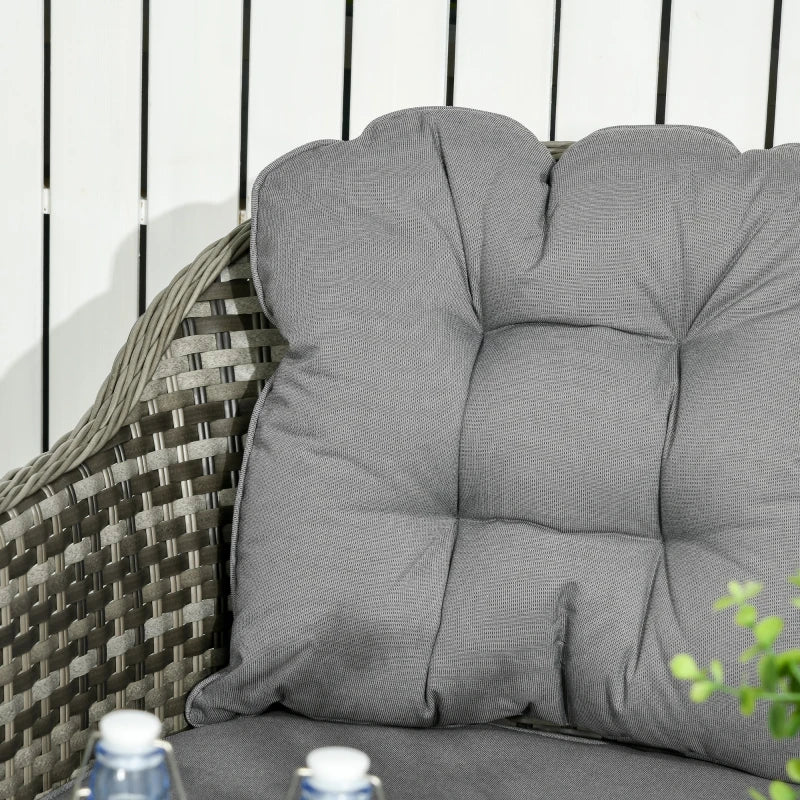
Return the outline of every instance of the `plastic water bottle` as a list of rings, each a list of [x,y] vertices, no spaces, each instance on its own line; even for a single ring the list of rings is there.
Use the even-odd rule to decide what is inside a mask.
[[[370,761],[368,756],[360,750],[348,747],[331,746],[318,748],[310,752],[307,757],[307,765],[311,773],[303,778],[300,787],[300,800],[369,800],[372,796],[372,786],[368,777]]]
[[[161,733],[161,721],[154,715],[143,711],[131,710],[117,710],[109,713],[99,721],[100,739],[95,749],[95,762],[90,772],[88,786],[92,800],[170,800],[170,780],[164,751],[155,744]]]

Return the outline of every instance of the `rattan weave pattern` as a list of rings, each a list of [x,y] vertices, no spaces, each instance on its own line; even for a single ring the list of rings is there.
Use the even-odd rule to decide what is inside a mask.
[[[247,223],[225,237],[231,262],[220,259],[220,242],[208,247],[150,306],[115,363],[115,383],[119,403],[98,402],[65,442],[64,453],[85,453],[88,440],[96,445],[75,467],[53,477],[53,456],[41,456],[19,471],[28,486],[37,486],[0,514],[0,797],[25,800],[65,782],[78,766],[92,727],[105,712],[121,707],[149,709],[163,719],[166,734],[185,728],[185,696],[199,680],[226,663],[230,620],[228,566],[232,514],[244,440],[255,400],[285,353],[287,344],[262,314],[251,283],[248,256],[239,242],[250,231]],[[118,419],[122,407],[124,423],[112,431],[93,426],[92,412]],[[567,143],[548,143],[557,158]],[[164,325],[176,319],[177,332],[164,334]],[[46,480],[33,468],[40,463],[49,471]]]
[[[79,421],[74,429],[54,443],[49,450],[22,467],[12,471],[0,480],[0,512],[6,511],[22,499],[66,471],[75,467],[91,454],[102,448],[133,410],[152,371],[187,308],[225,265],[246,252],[250,234],[250,224],[248,220],[203,250],[193,262],[180,272],[154,300],[135,324],[123,347],[115,358],[111,371],[101,387],[93,405]]]
[[[283,354],[285,343],[277,330],[268,327],[252,291],[246,257],[224,269],[194,304],[149,381],[133,415],[104,448],[0,517],[5,544],[0,551],[0,646],[2,650],[0,720],[2,728],[0,797],[28,798],[67,779],[78,764],[91,724],[113,707],[149,708],[163,717],[167,732],[182,728],[185,695],[198,680],[226,661],[228,611],[226,563],[236,477],[241,461],[242,441],[255,400]]]

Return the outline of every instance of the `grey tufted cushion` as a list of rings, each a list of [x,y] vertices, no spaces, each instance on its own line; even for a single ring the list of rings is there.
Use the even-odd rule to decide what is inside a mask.
[[[743,153],[714,131],[686,126],[628,126],[604,129],[573,145],[557,165],[533,134],[507,118],[459,108],[405,110],[376,120],[353,142],[315,142],[289,154],[262,172],[254,188],[253,267],[266,312],[291,344],[253,414],[233,551],[235,615],[230,666],[194,689],[186,714],[194,726],[261,712],[276,701],[314,718],[411,726],[458,725],[523,713],[619,739],[671,748],[777,778],[792,747],[769,740],[762,713],[743,719],[731,697],[696,706],[668,674],[667,662],[678,650],[727,659],[736,678],[736,658],[749,639],[711,605],[730,578],[764,581],[763,614],[787,610],[787,575],[797,567],[800,510],[800,145]],[[781,642],[800,646],[796,623]]]

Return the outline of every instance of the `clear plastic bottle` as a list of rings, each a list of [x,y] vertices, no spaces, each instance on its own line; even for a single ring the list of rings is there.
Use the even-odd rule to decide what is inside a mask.
[[[368,773],[370,762],[369,757],[361,751],[353,748],[333,746],[318,748],[310,752],[307,757],[307,765],[312,773],[301,781],[300,800],[369,800],[372,796],[372,786],[368,778]]]
[[[95,762],[90,772],[88,785],[91,800],[170,800],[170,780],[164,751],[155,744],[161,733],[161,721],[154,715],[143,711],[129,710],[117,710],[109,713],[100,720],[100,739],[95,749]]]

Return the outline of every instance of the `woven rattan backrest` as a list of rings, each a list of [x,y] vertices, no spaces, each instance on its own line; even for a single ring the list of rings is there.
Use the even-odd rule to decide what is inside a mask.
[[[205,675],[226,662],[229,619],[227,565],[232,510],[244,439],[255,400],[283,354],[285,343],[260,312],[245,259],[231,265],[204,291],[181,324],[129,421],[100,452],[0,517],[9,539],[14,519],[25,519],[25,531],[0,548],[0,687],[0,740],[0,797],[26,798],[67,778],[77,766],[92,723],[115,706],[151,709],[164,719],[167,733],[184,727],[183,710],[186,693]]]

